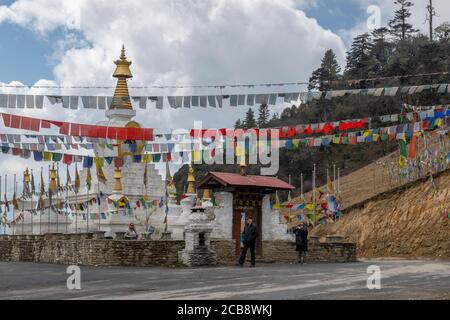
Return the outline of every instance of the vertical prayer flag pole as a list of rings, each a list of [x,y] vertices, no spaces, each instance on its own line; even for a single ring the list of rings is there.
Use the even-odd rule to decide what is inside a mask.
[[[333,164],[333,190],[335,193],[337,189],[336,180],[336,164]]]
[[[97,200],[98,210],[98,231],[101,231],[101,215],[100,210],[101,212],[100,194],[100,184],[98,180],[97,183],[97,190],[98,196]]]
[[[60,211],[59,196],[59,189],[60,185],[59,180],[59,162],[57,162],[57,180],[56,197],[57,201],[56,206],[56,211],[57,209],[56,216],[56,233],[60,232],[59,231],[59,215]]]
[[[301,197],[303,200],[304,196],[304,177],[302,172],[301,174]]]
[[[4,211],[3,215],[4,219],[4,234],[6,235],[7,218],[6,203],[4,205]],[[1,196],[2,192],[1,191],[1,184],[2,186],[1,179],[1,175],[0,177],[0,204],[1,202],[1,198],[2,200]],[[6,174],[5,176],[5,184],[6,182]],[[6,186],[5,188],[5,196],[6,194]],[[6,201],[6,196],[5,199]],[[1,207],[1,203],[0,205]]]
[[[8,208],[7,199],[7,174],[5,174],[5,192],[4,196],[5,208],[5,212],[6,212]],[[6,231],[6,226],[5,229]]]
[[[78,196],[77,198],[78,191],[75,191],[75,233],[78,233]]]
[[[98,231],[101,231],[101,212],[100,214],[101,209],[100,196],[101,198],[100,191],[100,184],[98,172],[98,168],[97,170],[97,196],[98,214]]]
[[[147,200],[148,196],[148,187],[147,189],[148,181],[148,162],[146,158],[145,160],[145,164],[144,181],[145,193],[144,202],[146,218],[145,223],[145,231],[146,235],[149,229],[148,222],[149,221],[148,212]]]
[[[165,195],[165,200],[166,204],[165,209],[165,224],[164,233],[167,234],[168,232],[168,222],[169,204],[168,202],[169,198],[169,194],[168,190],[169,184],[170,183],[169,180],[170,173],[169,164],[167,160],[166,165],[166,172]]]
[[[24,173],[23,182],[23,186],[22,203],[22,213],[23,217],[22,222],[22,229],[21,234],[23,235],[25,234],[24,229],[25,215],[24,211],[25,207],[24,208],[25,204],[26,190],[26,178]]]
[[[313,177],[313,224],[315,227],[316,221],[316,164],[314,164]]]
[[[330,187],[330,180],[329,169],[327,166],[327,178],[326,176],[327,182],[327,188],[329,192],[331,192]]]
[[[68,205],[69,201],[68,198],[69,180],[69,166],[67,163],[66,167],[67,171],[66,169],[67,174],[66,181],[66,189],[65,206],[65,218],[66,230],[66,234],[68,234]]]
[[[51,214],[52,198],[51,181],[51,168],[49,164],[48,168],[49,172],[49,186],[48,191],[49,189],[48,196],[49,203],[48,212],[48,233],[51,233]]]
[[[3,214],[3,210],[1,208],[1,197],[2,199],[1,184],[2,186],[1,175],[0,178],[0,215],[1,213],[2,217],[0,217],[3,222],[4,231],[3,232],[4,236],[6,233],[6,225],[7,221],[6,221],[2,218],[6,215]]]
[[[89,193],[90,189],[88,185],[86,183],[87,193],[87,217],[86,232],[89,233],[89,226],[90,214],[90,210]],[[88,169],[89,171],[89,168]]]
[[[292,193],[290,189],[288,197],[290,198],[288,199],[289,205],[289,220],[291,217],[291,211],[292,211],[291,209],[292,205],[291,207]],[[289,184],[291,185],[292,182],[291,175],[289,175]]]
[[[40,208],[39,227],[39,234],[42,235],[42,219],[44,208],[44,204],[43,200],[44,190],[43,171],[43,167],[41,167],[41,178],[40,187],[41,193],[39,203]]]
[[[13,235],[15,235],[15,226],[16,216],[15,203],[13,203],[13,224],[12,222],[13,228]],[[13,185],[14,197],[16,193],[17,182],[16,184],[16,174],[14,174],[14,180]]]
[[[341,191],[340,178],[340,168],[338,168],[338,181],[337,185],[338,189],[338,194],[340,198]]]
[[[34,193],[32,189],[30,192],[31,199],[30,197],[30,204],[31,222],[31,235],[34,235],[34,218],[33,199]],[[33,173],[33,169],[31,169],[31,176],[33,180],[33,187],[34,185],[34,180]],[[31,188],[34,189],[35,187]]]
[[[79,176],[77,168],[77,163],[75,163],[75,202],[75,233],[78,233],[78,196],[79,180]]]

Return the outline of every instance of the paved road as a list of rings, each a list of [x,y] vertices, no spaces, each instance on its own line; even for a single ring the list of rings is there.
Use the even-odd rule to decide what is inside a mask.
[[[450,299],[450,262],[422,261],[372,261],[348,264],[316,264],[303,266],[293,265],[261,265],[254,269],[229,267],[188,269],[136,268],[94,268],[82,267],[82,289],[78,291],[69,291],[66,286],[66,266],[23,263],[0,263],[0,299],[163,299],[184,299],[189,300],[218,299],[222,300],[235,299],[405,299]],[[369,265],[379,265],[382,273],[382,289],[370,291],[366,286],[368,276],[367,269]]]

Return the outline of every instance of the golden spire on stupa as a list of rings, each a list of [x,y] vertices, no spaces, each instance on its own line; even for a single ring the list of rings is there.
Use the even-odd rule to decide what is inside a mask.
[[[132,62],[127,60],[125,49],[125,46],[123,45],[121,54],[120,59],[114,62],[117,67],[113,75],[113,77],[118,79],[114,95],[112,104],[109,109],[121,109],[132,110],[132,105],[127,82],[128,79],[133,78],[130,68]]]
[[[57,180],[56,182],[57,176],[57,170],[55,169],[55,165],[53,164],[51,169],[50,170],[50,184],[49,188],[54,192],[57,188]]]
[[[122,173],[120,168],[118,167],[115,168],[114,177],[115,181],[114,190],[115,193],[120,194],[122,191],[122,183],[121,181],[122,177]]]
[[[195,186],[195,182],[196,182],[194,174],[195,173],[193,168],[190,164],[189,168],[187,181],[188,183],[187,192],[185,193],[190,194],[194,194],[196,193]]]

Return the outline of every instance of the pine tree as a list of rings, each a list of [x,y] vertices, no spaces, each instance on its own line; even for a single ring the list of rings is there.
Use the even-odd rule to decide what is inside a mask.
[[[378,44],[383,44],[387,43],[387,37],[389,33],[389,29],[385,27],[380,27],[382,28],[375,29],[372,33],[373,38],[373,42],[375,45]]]
[[[437,39],[441,41],[449,41],[450,39],[450,24],[446,22],[436,28],[434,33],[435,33]]]
[[[358,77],[361,78],[367,78],[369,72],[369,68],[371,57],[371,51],[373,47],[371,37],[368,33],[364,33],[364,34],[357,36],[353,41],[351,48],[347,53],[347,57],[346,76],[352,78]]]
[[[243,125],[241,119],[238,119],[235,124],[235,129],[239,129],[243,128]]]
[[[257,127],[257,124],[255,118],[255,114],[254,112],[251,108],[247,111],[244,124],[244,127],[248,129],[255,128]]]
[[[395,12],[394,18],[389,22],[390,32],[399,39],[403,41],[410,37],[414,33],[418,32],[418,30],[414,29],[412,25],[408,23],[408,20],[411,16],[410,8],[414,5],[412,2],[405,0],[396,0],[395,3],[401,7],[397,10]]]
[[[278,113],[274,113],[268,124],[270,126],[276,126],[278,123],[279,119],[279,115]]]
[[[369,71],[371,74],[378,75],[384,75],[387,65],[388,59],[392,51],[393,45],[386,39],[389,34],[389,29],[385,27],[382,27],[377,29],[372,32],[373,44],[372,51],[370,55],[372,58],[370,62]]]
[[[260,108],[259,106],[258,126],[260,128],[265,128],[267,125],[269,121],[270,114],[269,107],[267,104],[261,104]]]
[[[309,90],[317,89],[321,91],[325,91],[331,89],[331,82],[338,79],[341,71],[341,67],[340,67],[335,54],[333,50],[329,49],[325,54],[321,62],[320,68],[314,71],[310,79]]]

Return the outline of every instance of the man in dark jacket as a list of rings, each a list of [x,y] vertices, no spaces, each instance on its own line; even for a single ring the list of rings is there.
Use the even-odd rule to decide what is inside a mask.
[[[299,259],[298,263],[301,264],[306,264],[306,258],[308,250],[308,229],[306,225],[302,222],[295,230],[294,233],[296,236],[296,250],[298,253]]]
[[[248,249],[250,249],[251,255],[251,264],[254,268],[256,264],[256,240],[258,236],[257,227],[253,223],[253,218],[249,216],[242,235],[243,245],[244,245],[242,249],[241,255],[239,261],[239,266],[243,266],[245,262]]]

